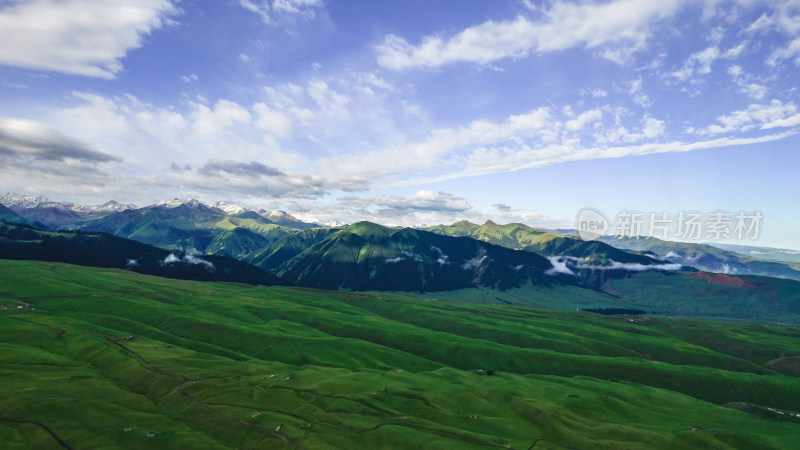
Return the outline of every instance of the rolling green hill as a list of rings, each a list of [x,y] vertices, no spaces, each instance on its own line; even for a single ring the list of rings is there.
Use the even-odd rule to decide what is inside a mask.
[[[729,321],[755,320],[782,323],[800,323],[800,282],[793,280],[755,276],[735,276],[702,272],[681,272],[646,271],[629,273],[622,277],[610,278],[597,290],[571,285],[560,285],[544,287],[527,284],[503,291],[482,287],[430,293],[407,293],[422,298],[431,298],[487,304],[590,310],[611,315],[618,310],[630,310],[642,314],[652,314],[664,316],[677,316]]]
[[[0,260],[0,432],[4,448],[424,448],[464,449],[475,448],[655,448],[792,449],[800,439],[800,372],[798,366],[800,331],[796,326],[716,323],[678,319],[605,316],[581,312],[419,300],[385,294],[359,294],[284,287],[258,287],[164,279],[115,269],[97,269],[56,263]]]

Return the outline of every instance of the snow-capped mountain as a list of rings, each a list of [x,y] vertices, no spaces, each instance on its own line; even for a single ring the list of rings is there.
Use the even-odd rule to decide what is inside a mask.
[[[241,206],[232,204],[224,201],[217,201],[212,207],[223,211],[229,215],[237,215],[248,211],[247,209]]]
[[[68,202],[55,202],[45,197],[38,195],[23,195],[9,192],[0,195],[0,203],[4,205],[19,215],[33,221],[37,221],[47,226],[56,228],[73,225],[83,220],[136,208],[136,205],[126,205],[112,200],[101,205],[84,205]]]
[[[205,207],[208,208],[208,206],[202,203],[195,199],[189,198],[184,199],[176,199],[161,201],[154,204],[153,207],[160,207],[170,209],[185,205],[191,208]]]
[[[264,217],[273,221],[282,220],[280,219],[297,221],[298,219],[292,216],[284,211],[280,210],[273,210],[269,211],[262,209],[255,211]]]
[[[8,192],[0,195],[0,203],[10,208],[33,208],[45,203],[52,203],[52,201],[40,195],[24,195]]]
[[[316,223],[311,223],[305,222],[281,210],[273,210],[269,211],[261,209],[255,212],[271,221],[272,222],[277,224],[294,228],[299,228],[303,229],[318,226]]]
[[[101,212],[118,212],[133,209],[139,208],[133,204],[122,204],[113,200],[111,200],[103,204],[94,207],[93,211]]]
[[[139,209],[136,205],[120,203],[112,200],[100,205],[84,205],[68,202],[55,202],[41,195],[23,195],[9,192],[0,195],[0,203],[26,219],[40,223],[54,229],[65,228],[82,228],[87,221]],[[140,209],[145,210],[160,210],[171,217],[181,217],[192,220],[207,220],[216,216],[227,215],[235,216],[252,210],[224,201],[219,201],[210,206],[192,198],[175,199],[161,201]],[[290,227],[303,229],[317,226],[317,224],[307,223],[281,210],[267,210],[261,209],[254,212],[274,223]]]
[[[63,210],[67,210],[82,214],[113,212],[117,212],[137,208],[137,206],[132,204],[122,204],[116,201],[112,200],[100,205],[84,205],[68,202],[55,202],[45,197],[38,195],[24,195],[8,192],[0,195],[0,203],[12,209],[16,209],[51,208]]]

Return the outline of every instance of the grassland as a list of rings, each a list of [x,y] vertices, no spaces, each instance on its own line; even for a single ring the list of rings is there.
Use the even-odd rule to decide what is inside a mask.
[[[8,308],[0,313],[0,440],[6,448],[481,448],[793,448],[800,439],[800,365],[800,329],[792,325],[708,322],[669,318],[609,317],[582,312],[417,299],[387,294],[367,294],[163,279],[115,269],[97,269],[57,263],[0,260],[0,302]]]

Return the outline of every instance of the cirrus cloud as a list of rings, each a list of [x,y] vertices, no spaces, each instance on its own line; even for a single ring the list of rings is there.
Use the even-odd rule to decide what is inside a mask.
[[[565,2],[556,2],[548,9],[538,9],[541,20],[520,16],[513,20],[496,22],[491,20],[464,30],[448,38],[444,38],[439,35],[425,36],[418,45],[409,44],[404,38],[389,34],[381,45],[376,46],[378,63],[384,67],[396,70],[415,68],[434,68],[457,62],[467,62],[485,64],[508,58],[520,58],[530,54],[564,50],[578,46],[594,49],[602,48],[602,53],[609,59],[621,62],[632,52],[642,47],[649,36],[651,23],[673,16],[685,2],[678,0],[670,0],[655,2],[635,0],[618,0],[603,4],[594,3],[580,4]]]

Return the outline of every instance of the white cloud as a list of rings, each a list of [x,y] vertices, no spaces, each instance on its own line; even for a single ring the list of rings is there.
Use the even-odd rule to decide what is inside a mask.
[[[195,132],[202,134],[214,134],[230,128],[237,123],[248,123],[252,121],[250,113],[243,107],[237,103],[225,99],[217,101],[212,108],[197,103],[195,111],[191,114],[194,121],[192,126]]]
[[[754,83],[739,83],[740,91],[754,99],[759,100],[765,97],[767,93],[767,89],[765,86]]]
[[[109,195],[140,203],[159,198],[166,191],[186,192],[201,197],[218,195],[226,198],[249,197],[272,198],[315,198],[336,190],[351,192],[365,190],[369,185],[368,179],[337,174],[326,177],[313,174],[308,159],[300,153],[282,151],[272,140],[281,139],[292,132],[292,123],[284,114],[258,102],[249,108],[228,100],[219,100],[210,107],[190,102],[183,104],[179,110],[171,106],[162,108],[142,102],[133,96],[106,97],[82,93],[73,93],[72,99],[79,104],[54,114],[52,123],[71,137],[58,140],[59,149],[54,147],[47,157],[52,160],[59,154],[65,157],[67,149],[82,159],[68,158],[55,164],[31,165],[23,171],[7,157],[1,159],[7,164],[0,173],[8,187],[21,183],[38,192],[51,192],[52,186],[70,186],[65,190],[86,193],[102,188]],[[104,172],[95,167],[100,159],[119,160],[119,154],[127,164],[114,168],[114,174]],[[42,125],[28,134],[40,141],[47,136]],[[31,176],[32,171],[50,170],[48,177]],[[123,195],[116,194],[109,185],[114,185]],[[95,157],[96,162],[86,161],[90,156]],[[92,142],[92,147],[81,142]]]
[[[793,60],[795,65],[800,65],[800,37],[795,39],[785,46],[775,50],[769,57],[767,60],[767,64],[774,66],[784,60]]]
[[[358,78],[359,82],[365,85],[370,86],[376,87],[383,90],[391,92],[396,92],[395,87],[384,79],[371,72],[361,74]]]
[[[349,96],[337,92],[329,87],[327,83],[321,80],[316,79],[312,79],[308,84],[307,92],[320,108],[330,111],[336,111],[342,113],[346,112],[346,106],[351,100]]]
[[[800,125],[800,114],[795,114],[795,115],[783,118],[773,120],[760,126],[760,129],[769,129],[783,127],[792,127]]]
[[[611,270],[620,270],[637,272],[653,270],[668,271],[677,271],[681,269],[683,265],[674,263],[652,264],[630,263],[623,263],[611,260],[606,265],[588,264],[576,257],[566,256],[554,256],[548,258],[553,267],[544,273],[550,275],[565,274],[575,276],[579,276],[571,269],[580,270],[600,270],[604,271]]]
[[[792,131],[777,134],[752,138],[724,138],[686,143],[679,141],[656,143],[645,143],[633,145],[576,147],[572,145],[558,144],[543,146],[522,145],[515,147],[480,148],[474,151],[468,156],[463,170],[431,179],[416,181],[421,182],[439,181],[469,176],[514,171],[529,168],[546,166],[571,161],[613,158],[661,153],[678,152],[741,145],[748,145],[779,140],[794,134]]]
[[[550,275],[564,274],[566,275],[577,276],[574,272],[567,267],[567,260],[562,257],[556,256],[552,256],[547,259],[551,262],[552,268],[546,271],[545,274]]]
[[[607,97],[608,93],[608,92],[602,89],[598,88],[594,88],[588,92],[593,98],[603,98]]]
[[[728,68],[728,73],[739,88],[740,92],[756,100],[760,100],[767,95],[767,88],[764,86],[753,81],[753,78],[750,74],[746,73],[742,67],[738,65],[733,65]]]
[[[647,94],[643,92],[642,85],[643,87],[643,81],[641,77],[640,77],[627,84],[628,86],[627,93],[631,95],[634,102],[638,105],[644,108],[648,108],[652,103],[651,99]]]
[[[680,70],[674,72],[670,75],[680,80],[690,79],[695,73],[706,74],[711,72],[711,64],[720,57],[721,53],[717,47],[709,47],[699,52],[697,52],[691,55]]]
[[[577,267],[598,270],[618,270],[633,271],[637,272],[653,270],[670,271],[676,271],[682,268],[682,264],[649,264],[647,265],[639,263],[623,263],[609,260],[610,264],[605,266],[595,265],[580,265]]]
[[[399,195],[375,196],[350,196],[340,197],[339,201],[347,205],[347,209],[377,209],[384,213],[389,211],[400,212],[404,214],[412,214],[416,212],[464,212],[473,208],[465,198],[446,192],[437,192],[424,190],[418,192],[410,198]]]
[[[316,9],[323,7],[322,0],[239,0],[239,5],[244,8],[258,15],[265,24],[272,25],[276,25],[282,21],[309,21],[314,19],[316,15]]]
[[[195,255],[190,254],[186,253],[182,259],[173,253],[170,253],[161,263],[161,265],[170,265],[178,263],[184,263],[186,264],[203,266],[207,270],[211,272],[215,272],[215,268],[214,264]]]
[[[537,21],[521,16],[513,20],[497,22],[491,20],[464,30],[449,38],[444,38],[438,35],[424,37],[419,45],[411,45],[404,38],[389,34],[377,48],[379,65],[396,70],[418,67],[433,68],[456,62],[466,62],[486,64],[502,59],[523,57],[529,54],[565,50],[579,45],[591,49],[601,49],[601,55],[622,63],[633,52],[642,48],[649,35],[652,24],[675,14],[683,1],[677,0],[667,0],[656,2],[633,0],[617,0],[603,4],[594,3],[580,4],[560,1],[554,2],[550,8],[538,10],[542,19]]]
[[[663,121],[650,117],[645,117],[644,124],[642,129],[642,133],[646,138],[651,139],[659,137],[665,134],[665,124]]]
[[[27,119],[0,117],[0,179],[7,190],[32,191],[46,194],[90,196],[100,194],[107,190],[112,180],[104,170],[120,170],[121,164],[107,164],[121,162],[122,158],[103,149],[99,151],[95,146],[54,128],[47,124]]]
[[[161,27],[170,20],[169,16],[176,14],[177,10],[170,0],[115,0],[111,1],[79,0],[13,0],[0,10],[0,63],[12,66],[104,78],[113,78],[123,67],[121,61],[129,50],[141,47],[144,36]]]
[[[28,157],[41,161],[63,162],[67,159],[92,164],[117,161],[122,161],[119,157],[113,156],[96,150],[90,146],[60,132],[43,123],[31,120],[5,117],[0,116],[0,155],[4,155],[7,164],[9,158]]]
[[[704,75],[712,72],[712,64],[719,59],[734,59],[741,55],[748,45],[746,41],[734,47],[723,52],[716,46],[712,46],[691,55],[680,69],[671,73],[671,76],[681,81],[697,81],[692,78],[696,75]]]
[[[268,131],[280,137],[285,137],[292,133],[292,123],[291,119],[281,112],[272,109],[264,103],[259,102],[252,106],[257,118],[256,126],[261,129]]]
[[[432,131],[429,137],[417,142],[394,146],[364,153],[353,153],[321,158],[317,163],[325,173],[379,177],[411,171],[428,169],[439,162],[440,157],[454,150],[475,145],[490,144],[514,137],[518,138],[541,134],[544,139],[555,134],[550,118],[549,108],[540,108],[524,114],[510,116],[505,122],[499,124],[483,120],[475,120],[468,126],[455,129],[440,129]]]
[[[567,121],[565,124],[566,129],[570,131],[576,131],[581,129],[588,124],[594,123],[600,121],[602,118],[602,111],[598,109],[592,109],[579,114],[576,118],[572,120]]]
[[[720,116],[718,119],[719,124],[713,124],[699,131],[702,134],[716,134],[748,131],[756,128],[763,129],[767,129],[779,127],[789,127],[797,125],[796,120],[797,109],[793,102],[789,102],[785,104],[778,100],[773,100],[768,104],[751,104],[746,109],[735,111],[727,115]]]

